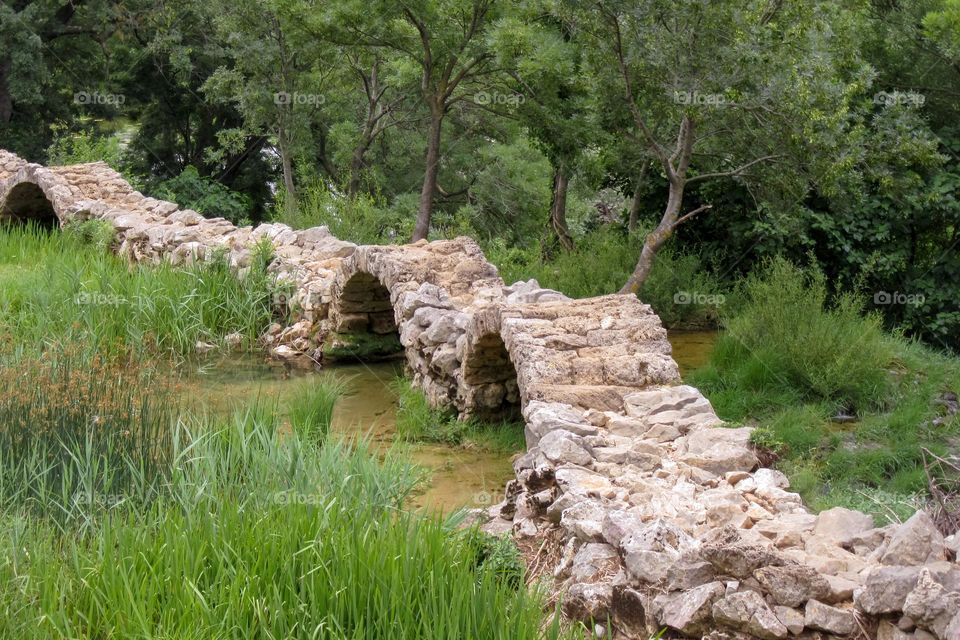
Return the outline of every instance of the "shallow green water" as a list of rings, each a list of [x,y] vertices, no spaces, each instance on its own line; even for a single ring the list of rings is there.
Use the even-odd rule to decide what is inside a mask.
[[[395,443],[395,430],[397,398],[390,385],[403,370],[402,359],[372,364],[340,364],[327,367],[324,372],[348,383],[348,393],[337,402],[331,432],[344,437],[367,437],[383,449],[397,445],[415,462],[429,471],[431,480],[423,492],[414,499],[415,506],[448,512],[461,507],[485,507],[501,499],[504,486],[513,476],[511,456],[477,449],[429,444]],[[286,369],[282,364],[268,361],[257,354],[227,356],[183,367],[180,389],[181,402],[214,413],[227,413],[255,399],[277,403],[282,413],[286,398],[296,391],[299,382],[319,374]]]
[[[672,354],[679,367],[681,376],[685,378],[693,369],[706,365],[719,335],[717,331],[678,331],[669,331],[668,337],[672,347]]]

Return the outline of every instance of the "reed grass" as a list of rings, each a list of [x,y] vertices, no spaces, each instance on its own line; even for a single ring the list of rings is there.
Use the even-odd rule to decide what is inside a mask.
[[[309,380],[301,384],[288,401],[288,415],[292,429],[305,441],[322,442],[328,435],[336,402],[347,390],[348,385],[346,381],[328,375],[317,380]]]
[[[427,442],[466,447],[480,447],[488,450],[512,453],[524,450],[526,446],[522,422],[509,421],[487,421],[475,419],[459,420],[455,412],[431,406],[424,393],[405,378],[399,377],[393,382],[393,388],[398,398],[396,424],[398,437],[407,442]]]
[[[55,338],[63,343],[88,343],[98,352],[127,350],[184,355],[194,352],[200,343],[224,347],[227,335],[238,334],[243,345],[252,346],[272,320],[274,284],[266,269],[271,257],[267,248],[260,248],[244,277],[237,276],[223,256],[195,265],[178,268],[165,263],[157,265],[132,265],[103,249],[104,239],[95,232],[51,232],[25,225],[0,229],[0,331],[10,345],[42,345]]]
[[[41,390],[12,395],[4,401],[0,432],[17,447],[3,451],[0,466],[0,637],[33,638],[555,638],[562,634],[557,617],[544,614],[542,593],[526,591],[516,551],[457,526],[457,521],[416,515],[403,507],[422,477],[416,468],[391,453],[375,455],[367,442],[317,441],[312,430],[283,431],[278,407],[259,401],[224,419],[165,413],[169,406],[121,381],[123,375],[104,362],[85,370],[65,360],[2,372]],[[310,400],[305,414],[325,432],[329,427],[329,403]],[[335,398],[339,389],[311,389],[315,397]],[[144,439],[153,444],[146,450],[124,444]]]

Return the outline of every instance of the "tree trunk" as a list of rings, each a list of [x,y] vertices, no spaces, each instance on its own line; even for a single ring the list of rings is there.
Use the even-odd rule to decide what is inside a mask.
[[[650,273],[656,254],[670,237],[678,220],[685,186],[685,179],[671,181],[667,206],[660,222],[655,230],[647,235],[639,259],[633,272],[619,293],[625,294],[638,294]]]
[[[353,197],[359,192],[361,179],[361,173],[363,166],[363,161],[366,148],[359,145],[354,149],[350,165],[348,188],[347,192],[348,196]]]
[[[566,206],[569,176],[563,163],[559,163],[555,170],[554,177],[553,192],[550,213],[550,225],[561,245],[567,251],[573,250],[574,244],[570,235],[566,219]]]
[[[437,189],[443,115],[443,107],[439,105],[431,105],[431,117],[430,128],[428,136],[424,178],[416,223],[412,238],[412,242],[428,238],[434,198]]]
[[[365,156],[373,141],[378,135],[378,121],[385,116],[381,102],[383,95],[380,87],[377,62],[373,63],[369,76],[364,76],[364,83],[367,95],[367,106],[364,126],[359,139],[352,153],[349,172],[348,189],[348,195],[352,197],[359,193],[365,160]]]
[[[8,123],[12,120],[13,108],[12,99],[9,89],[9,74],[11,70],[11,62],[9,58],[0,59],[0,122],[4,123]]]
[[[288,213],[294,213],[297,207],[297,196],[290,153],[285,130],[281,129],[278,138],[280,150],[282,166],[284,185],[286,196],[286,209]]]

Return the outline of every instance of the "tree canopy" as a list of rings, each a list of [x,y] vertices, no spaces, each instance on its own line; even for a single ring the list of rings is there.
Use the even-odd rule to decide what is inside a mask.
[[[838,289],[919,294],[918,304],[879,306],[889,323],[952,347],[960,336],[959,288],[960,264],[955,254],[960,213],[960,0],[883,1],[751,0],[733,3],[704,0],[339,0],[127,0],[13,0],[0,4],[0,146],[39,163],[103,157],[118,166],[141,190],[235,219],[338,223],[366,241],[393,242],[469,234],[493,251],[529,254],[548,264],[601,232],[634,253],[632,269],[615,288],[642,296],[661,251],[697,257],[703,268],[729,281],[772,254],[815,263]]]

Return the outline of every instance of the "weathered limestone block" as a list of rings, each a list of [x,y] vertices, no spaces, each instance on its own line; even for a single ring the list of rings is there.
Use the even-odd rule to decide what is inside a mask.
[[[759,463],[749,444],[751,429],[747,428],[730,429],[726,428],[702,428],[691,433],[686,442],[688,452],[680,459],[686,463],[718,475],[731,471],[749,471],[755,468]]]
[[[678,560],[682,552],[694,547],[695,540],[681,529],[662,520],[657,520],[632,533],[628,533],[620,542],[628,574],[640,581],[646,583],[657,583],[665,579],[671,566]]]
[[[771,640],[788,637],[788,630],[757,592],[748,590],[728,595],[720,599],[713,604],[712,613],[714,620],[718,623],[760,638]]]
[[[814,600],[809,600],[806,604],[804,622],[807,627],[813,629],[841,636],[851,635],[858,628],[853,610],[840,609]]]
[[[725,595],[725,589],[723,583],[716,581],[686,591],[664,594],[655,598],[653,605],[655,616],[661,623],[685,635],[698,637],[710,630],[712,623],[712,612],[713,604]]]
[[[918,511],[904,523],[895,529],[887,545],[886,550],[881,559],[882,564],[893,565],[915,565],[947,559],[947,550],[943,538],[932,519],[926,512]]]
[[[797,607],[801,606],[811,599],[823,600],[829,596],[831,592],[830,585],[826,578],[807,565],[797,564],[785,564],[781,566],[768,566],[757,569],[753,574],[764,590],[778,604],[789,607]]]

